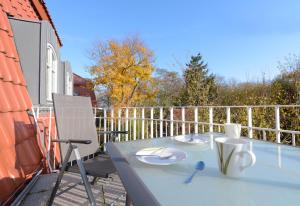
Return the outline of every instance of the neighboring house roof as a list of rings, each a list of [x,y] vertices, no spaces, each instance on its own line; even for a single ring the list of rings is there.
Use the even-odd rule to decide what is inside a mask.
[[[77,86],[82,85],[80,86],[85,86],[87,82],[87,79],[80,76],[75,73],[73,73],[73,84]]]
[[[88,85],[91,81],[90,79],[84,78],[74,73],[73,74],[73,91],[75,95],[80,96],[84,96],[91,97],[92,104],[95,108],[97,106],[97,102],[95,92],[87,87],[90,85]]]
[[[13,34],[8,18],[9,15],[17,18],[37,20],[44,18],[40,9],[34,7],[36,0],[0,0],[0,88],[0,95],[1,99],[0,104],[0,156],[3,157],[0,162],[0,170],[1,178],[0,183],[1,187],[0,192],[0,205],[13,195],[17,188],[20,188],[40,164],[42,156],[41,147],[40,149],[32,119],[26,112],[31,109],[32,105],[26,86],[26,83],[22,72],[19,58],[14,41]]]

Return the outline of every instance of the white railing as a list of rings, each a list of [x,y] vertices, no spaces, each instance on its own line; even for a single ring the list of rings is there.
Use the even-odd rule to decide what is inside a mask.
[[[297,146],[297,139],[300,135],[300,131],[296,130],[300,125],[294,125],[294,128],[288,129],[281,128],[281,111],[292,109],[300,113],[300,105],[263,105],[261,106],[199,106],[195,107],[191,106],[185,107],[128,107],[116,109],[110,108],[94,108],[94,113],[96,122],[96,126],[99,131],[104,131],[123,130],[129,133],[125,135],[118,135],[118,141],[124,141],[171,136],[193,133],[216,132],[224,132],[224,123],[241,123],[243,134],[251,138],[255,138],[267,141],[274,139],[278,143],[282,143],[283,138],[289,145]],[[49,113],[49,117],[54,117],[52,107],[35,107],[33,110],[37,118],[41,112]],[[259,118],[269,123],[272,122],[273,127],[262,127],[256,126],[257,115],[267,115],[267,117]],[[103,138],[104,143],[108,141],[108,136],[104,133]],[[241,122],[236,121],[242,118]],[[296,115],[297,120],[300,117]],[[49,125],[52,123],[49,120]]]
[[[193,133],[216,132],[224,132],[224,123],[242,123],[243,134],[251,138],[256,138],[267,141],[274,138],[277,143],[282,143],[283,138],[288,144],[295,146],[300,133],[297,129],[300,125],[294,125],[296,128],[285,129],[281,127],[281,114],[282,110],[293,109],[300,113],[300,105],[263,105],[259,106],[206,106],[170,107],[129,107],[121,108],[116,111],[113,109],[95,108],[95,118],[98,119],[97,127],[104,131],[113,130],[125,130],[130,133],[118,139],[126,141],[131,140],[153,138]],[[257,117],[253,116],[254,110],[256,115],[261,114],[255,110],[267,110],[268,117],[260,118],[272,123],[275,127],[260,127],[255,125]],[[240,118],[236,117],[243,112],[245,118],[243,122],[233,121]],[[215,117],[222,116],[222,120]],[[295,117],[299,119],[300,115]],[[223,115],[219,113],[224,113]]]

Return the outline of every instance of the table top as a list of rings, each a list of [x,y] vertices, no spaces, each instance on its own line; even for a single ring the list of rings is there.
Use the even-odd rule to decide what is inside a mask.
[[[115,155],[111,148],[112,146],[126,159],[126,163],[135,176],[132,180],[123,182],[126,189],[134,182],[134,178],[141,180],[146,187],[145,193],[150,191],[150,197],[152,194],[161,205],[206,205],[255,206],[261,205],[268,206],[287,205],[291,206],[300,204],[300,148],[244,138],[250,142],[250,147],[256,156],[256,163],[253,167],[246,169],[244,176],[237,179],[227,177],[221,174],[218,169],[217,156],[213,139],[223,135],[214,133],[212,134],[201,134],[211,139],[210,143],[203,145],[197,145],[187,144],[175,141],[174,138],[163,138],[111,143],[108,146],[108,150],[115,164]],[[186,159],[174,165],[162,166],[148,165],[137,160],[135,153],[139,150],[148,147],[173,147],[185,151],[187,155]],[[204,161],[205,165],[205,169],[197,173],[190,184],[186,184],[185,181],[195,170],[195,166],[198,161]],[[126,172],[127,178],[129,173],[125,171],[121,168],[117,167],[118,172],[122,179]],[[136,195],[129,192],[130,196]]]

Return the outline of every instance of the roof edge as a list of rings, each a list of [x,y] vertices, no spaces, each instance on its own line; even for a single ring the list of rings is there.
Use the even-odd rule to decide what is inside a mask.
[[[61,40],[58,34],[57,30],[51,17],[44,0],[31,0],[32,4],[38,15],[42,20],[48,20],[50,22],[54,29],[58,41],[60,46],[62,46],[63,45]]]

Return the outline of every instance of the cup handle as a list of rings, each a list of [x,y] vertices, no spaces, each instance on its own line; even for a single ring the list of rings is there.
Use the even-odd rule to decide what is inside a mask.
[[[256,162],[256,158],[255,154],[251,151],[243,151],[241,152],[240,153],[241,157],[242,156],[246,154],[249,155],[250,159],[249,163],[243,166],[241,166],[241,170],[243,170],[254,165]]]

